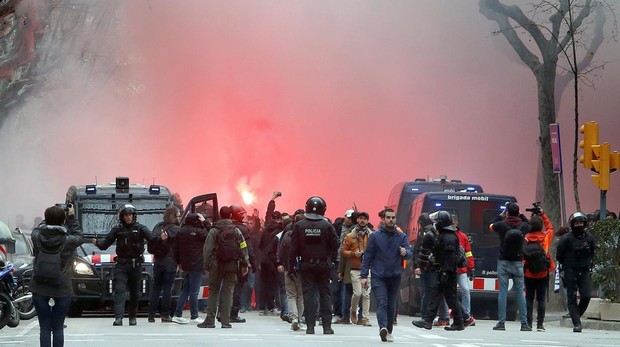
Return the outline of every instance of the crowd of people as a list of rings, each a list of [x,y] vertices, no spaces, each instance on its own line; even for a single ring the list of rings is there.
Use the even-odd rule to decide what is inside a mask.
[[[422,280],[421,319],[412,322],[414,326],[427,329],[440,325],[449,331],[457,331],[476,324],[471,309],[468,281],[473,280],[475,263],[468,237],[459,227],[457,216],[441,210],[431,214],[423,213],[418,220],[419,233],[414,245],[410,245],[406,235],[395,223],[397,214],[388,207],[379,213],[380,222],[376,229],[369,222],[369,214],[354,208],[332,222],[325,217],[327,203],[318,195],[308,199],[304,207],[290,215],[276,210],[276,200],[282,193],[274,192],[262,222],[256,210],[250,216],[241,205],[222,206],[215,224],[206,214],[189,213],[181,224],[181,211],[174,205],[165,210],[163,221],[150,230],[137,221],[138,212],[130,203],[121,207],[118,214],[119,222],[104,238],[91,240],[93,244],[103,250],[116,243],[116,264],[114,270],[114,326],[123,326],[127,291],[129,325],[136,325],[138,295],[145,244],[154,258],[152,294],[147,319],[153,324],[158,313],[162,322],[183,324],[196,323],[199,328],[214,328],[217,320],[223,328],[231,328],[233,323],[247,322],[238,314],[257,309],[260,315],[278,315],[296,331],[305,328],[306,334],[314,334],[316,325],[321,325],[324,334],[335,334],[331,324],[354,324],[365,327],[373,326],[369,311],[371,293],[376,300],[376,317],[381,341],[393,342],[393,326],[397,324],[397,302],[404,262],[410,258],[414,273]],[[489,228],[499,236],[498,279],[499,283],[498,312],[499,320],[493,330],[505,330],[508,283],[512,279],[518,303],[522,331],[532,331],[534,304],[536,300],[536,330],[544,331],[545,303],[550,274],[556,269],[566,289],[567,305],[576,332],[582,332],[580,317],[587,309],[591,290],[590,272],[595,250],[595,240],[586,228],[593,219],[580,212],[571,215],[568,228],[563,228],[555,258],[550,254],[549,247],[555,233],[548,216],[540,209],[529,218],[521,214],[518,203],[509,203]],[[84,240],[72,208],[66,211],[56,205],[45,210],[45,219],[32,233],[35,255],[35,272],[45,254],[60,253],[60,275],[56,282],[34,277],[30,285],[40,322],[42,347],[51,345],[52,332],[55,346],[62,344],[64,320],[71,298],[69,261],[74,251]],[[210,290],[204,319],[199,316],[198,291],[206,277]],[[171,306],[172,288],[177,272],[183,273],[183,285],[176,307]],[[189,318],[182,317],[186,303],[189,302]]]

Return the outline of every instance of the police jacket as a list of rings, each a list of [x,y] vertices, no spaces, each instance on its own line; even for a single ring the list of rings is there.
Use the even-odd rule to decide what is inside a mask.
[[[585,231],[580,235],[570,232],[562,236],[558,244],[557,249],[556,258],[561,265],[563,270],[587,271],[591,268],[596,247],[594,237],[589,232]]]
[[[433,249],[435,245],[437,236],[437,232],[433,225],[431,224],[424,227],[419,231],[418,236],[415,243],[413,253],[413,265],[414,269],[419,268],[424,272],[433,271],[431,257]]]
[[[443,228],[438,230],[439,234],[433,250],[434,258],[434,267],[443,272],[452,272],[456,273],[457,269],[457,256],[459,253],[459,249],[460,245],[458,237],[453,230]]]
[[[39,283],[33,278],[29,283],[29,290],[33,293],[44,296],[55,297],[65,297],[72,294],[71,282],[70,280],[73,267],[72,260],[75,249],[83,243],[83,238],[80,229],[79,224],[74,216],[70,216],[67,223],[65,225],[69,226],[69,230],[62,226],[49,226],[43,223],[36,227],[31,234],[31,238],[33,245],[35,260],[35,265],[39,252],[43,249],[49,252],[54,252],[62,247],[62,251],[60,251],[61,267],[61,284],[56,286],[52,285]]]
[[[157,241],[158,238],[145,226],[137,222],[135,222],[127,225],[120,223],[111,230],[102,241],[97,241],[97,247],[102,250],[106,250],[108,248],[116,241],[116,262],[122,264],[134,261],[139,263],[143,261],[144,245],[146,241],[159,243],[162,240]]]
[[[249,261],[249,263],[252,269],[257,269],[256,267],[254,255],[254,248],[253,248],[248,227],[242,222],[240,222],[236,220],[232,220],[233,224],[241,231],[244,238],[246,242]]]
[[[159,222],[153,229],[153,234],[159,239],[164,231],[168,234],[168,239],[165,241],[158,242],[157,239],[148,243],[148,249],[149,253],[153,254],[156,263],[162,266],[167,266],[171,265],[176,266],[177,262],[175,257],[174,246],[176,236],[180,228],[177,224],[171,223]]]
[[[240,247],[241,255],[241,259],[234,261],[230,261],[224,264],[219,264],[217,258],[217,246],[216,242],[218,233],[227,229],[236,228],[231,219],[219,219],[209,231],[203,248],[204,262],[204,268],[208,271],[213,271],[216,269],[223,272],[236,272],[239,270],[239,266],[243,266],[247,267],[249,263],[249,258],[247,244],[241,232],[238,233],[238,240]]]
[[[370,235],[362,263],[361,278],[367,278],[370,272],[372,272],[372,277],[386,278],[393,277],[400,277],[403,269],[402,262],[412,256],[412,250],[408,242],[406,234],[400,232],[395,228],[391,230],[386,228],[384,225],[378,230]],[[405,256],[401,256],[400,251],[400,247],[405,248],[406,252]]]
[[[306,218],[294,224],[291,239],[291,249],[288,257],[289,269],[294,268],[297,257],[300,257],[302,265],[307,262],[320,263],[330,263],[335,259],[338,248],[338,240],[332,224],[325,219],[318,220]]]

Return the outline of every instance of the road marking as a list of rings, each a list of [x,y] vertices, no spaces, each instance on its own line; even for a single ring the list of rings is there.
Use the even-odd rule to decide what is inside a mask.
[[[22,337],[23,336],[31,330],[36,326],[38,325],[38,320],[35,320],[26,326],[24,330],[14,336],[18,337]]]

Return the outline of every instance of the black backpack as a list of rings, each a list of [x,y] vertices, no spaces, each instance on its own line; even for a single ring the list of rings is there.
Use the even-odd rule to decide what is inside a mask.
[[[221,262],[226,262],[238,260],[242,259],[241,253],[239,236],[242,236],[241,232],[238,228],[233,225],[223,227],[217,234],[215,242],[216,246],[216,250],[217,260]]]
[[[59,285],[61,282],[61,274],[62,264],[60,255],[64,248],[64,245],[53,251],[49,251],[42,247],[40,240],[37,240],[37,244],[39,251],[34,261],[33,268],[33,280],[38,283],[48,285]]]
[[[523,256],[525,260],[525,267],[533,273],[538,273],[546,271],[550,268],[550,263],[545,251],[539,242],[534,242],[528,241],[523,248]]]
[[[523,249],[524,237],[522,231],[518,228],[512,228],[507,231],[505,235],[504,242],[504,246],[502,254],[504,260],[513,261],[517,261],[522,259],[522,253]]]

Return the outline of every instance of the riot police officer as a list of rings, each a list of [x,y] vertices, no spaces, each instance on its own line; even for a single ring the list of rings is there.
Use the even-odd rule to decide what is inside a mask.
[[[249,230],[243,221],[247,214],[246,210],[240,205],[230,205],[232,223],[242,232],[244,238],[247,242],[247,246],[249,257],[250,267],[254,272],[255,266],[253,249],[251,245]],[[249,272],[243,276],[240,272],[238,275],[237,282],[234,289],[230,318],[230,322],[235,323],[244,323],[246,322],[245,318],[238,317],[241,306],[241,293],[247,280],[248,280]]]
[[[331,303],[330,278],[330,269],[339,245],[338,238],[332,225],[324,216],[326,209],[326,203],[321,197],[313,196],[307,200],[305,208],[305,218],[294,225],[291,237],[291,247],[288,259],[289,268],[294,274],[296,267],[296,260],[299,256],[301,260],[298,271],[301,277],[307,329],[306,334],[313,334],[316,321],[317,304],[316,300],[317,290],[320,303],[320,312],[324,334],[333,334],[334,332],[331,326]]]
[[[556,257],[562,271],[561,275],[565,287],[567,291],[567,305],[572,322],[574,326],[573,331],[578,332],[582,331],[580,316],[584,314],[588,306],[591,296],[592,283],[591,282],[590,271],[594,257],[595,247],[595,239],[586,229],[588,219],[586,215],[581,212],[576,212],[569,217],[570,232],[562,236],[558,244]],[[580,292],[580,298],[579,303],[577,303],[577,290]]]
[[[124,315],[126,292],[129,289],[130,298],[129,303],[129,325],[136,325],[137,308],[140,288],[144,248],[145,240],[156,243],[158,239],[165,241],[168,237],[166,232],[162,232],[161,239],[157,238],[147,227],[137,222],[137,210],[132,204],[124,204],[119,210],[118,216],[120,223],[111,229],[111,230],[102,241],[98,241],[96,237],[91,242],[101,250],[105,250],[109,247],[116,241],[116,251],[117,255],[115,259],[116,264],[113,273],[114,299],[114,313],[115,317],[114,326],[122,326],[122,319]]]

